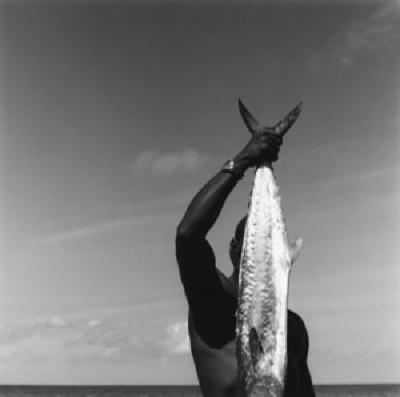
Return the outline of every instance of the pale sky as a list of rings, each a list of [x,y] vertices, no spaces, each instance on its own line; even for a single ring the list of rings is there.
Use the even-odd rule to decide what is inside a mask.
[[[399,2],[286,2],[282,4],[267,2],[163,2],[78,3],[70,6],[60,0],[53,6],[29,2],[1,3],[0,141],[1,145],[0,383],[107,384],[197,383],[186,332],[187,306],[175,263],[174,236],[176,227],[195,192],[247,143],[249,136],[239,116],[237,101],[239,95],[262,123],[273,124],[302,99],[304,112],[285,140],[275,169],[290,237],[304,238],[304,248],[292,271],[289,306],[304,318],[310,335],[309,363],[314,383],[400,382],[400,375],[399,179],[399,121],[400,15]],[[209,240],[216,251],[218,266],[229,275],[228,244],[236,223],[246,211],[253,174],[251,170],[230,196]]]

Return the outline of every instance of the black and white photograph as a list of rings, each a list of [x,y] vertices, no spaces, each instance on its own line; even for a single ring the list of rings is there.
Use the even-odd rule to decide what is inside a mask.
[[[400,397],[400,0],[0,0],[0,397]]]

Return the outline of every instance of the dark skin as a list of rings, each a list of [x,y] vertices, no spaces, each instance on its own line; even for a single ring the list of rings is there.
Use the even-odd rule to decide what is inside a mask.
[[[210,347],[218,349],[235,338],[235,315],[237,303],[236,299],[225,292],[217,275],[215,257],[214,252],[206,237],[218,218],[227,198],[240,179],[230,173],[219,171],[202,187],[192,200],[177,229],[176,240],[176,252],[181,278],[197,330],[203,339]],[[315,397],[307,365],[308,338],[304,324],[299,316],[289,310],[288,323],[288,352],[289,356],[288,369],[292,374],[285,387],[285,396],[304,396]],[[237,166],[243,173],[250,168],[257,166],[265,162],[275,162],[278,158],[283,134],[276,134],[273,128],[254,133],[242,150],[233,158]],[[230,243],[230,255],[234,270],[230,279],[237,286],[240,257],[243,240],[243,227],[237,227],[235,234]],[[276,125],[288,129],[292,125],[285,124],[284,120]],[[299,395],[299,389],[308,390]],[[290,335],[300,335],[297,338]]]
[[[177,237],[194,238],[205,238],[217,219],[224,204],[228,196],[239,181],[229,173],[223,172],[218,172],[196,195],[191,202],[184,216],[177,229]],[[282,142],[282,137],[271,133],[265,133],[263,134],[253,135],[248,143],[234,158],[234,160],[240,170],[244,172],[248,169],[266,161],[274,162],[278,159],[279,150]]]

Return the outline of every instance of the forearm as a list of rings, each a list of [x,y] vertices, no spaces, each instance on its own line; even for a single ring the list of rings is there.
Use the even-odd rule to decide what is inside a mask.
[[[216,221],[224,205],[227,198],[238,182],[238,178],[230,173],[219,171],[216,175],[209,180],[193,198],[178,228],[178,234],[200,237],[205,237]],[[238,166],[243,172],[249,167],[246,159],[239,155],[235,157],[235,161]]]

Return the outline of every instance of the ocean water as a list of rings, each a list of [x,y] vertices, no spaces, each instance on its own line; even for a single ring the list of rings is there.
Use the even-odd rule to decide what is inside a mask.
[[[28,386],[4,385],[0,387],[0,397],[173,397],[202,397],[198,386]],[[400,397],[400,384],[378,384],[374,385],[319,385],[315,386],[317,397]]]

